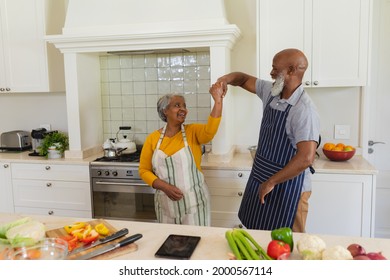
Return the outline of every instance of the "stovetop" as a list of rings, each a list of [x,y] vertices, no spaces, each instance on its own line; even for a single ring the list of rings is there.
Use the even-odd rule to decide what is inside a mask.
[[[137,151],[137,152],[129,154],[121,154],[120,156],[114,157],[101,157],[96,159],[95,162],[108,162],[106,163],[113,162],[139,162],[140,158],[140,152]]]
[[[102,157],[98,158],[91,162],[92,165],[103,165],[107,166],[114,165],[135,165],[139,165],[141,151],[142,149],[142,144],[141,146],[137,146],[137,151],[133,153],[123,153],[118,156],[114,157]]]

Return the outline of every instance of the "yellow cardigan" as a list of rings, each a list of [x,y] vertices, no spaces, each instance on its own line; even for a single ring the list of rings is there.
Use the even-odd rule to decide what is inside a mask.
[[[199,170],[201,170],[201,156],[202,158],[201,144],[205,144],[211,141],[215,135],[218,129],[220,123],[221,117],[215,118],[209,116],[207,124],[192,124],[184,125],[187,140],[193,154],[196,165]],[[152,184],[157,177],[152,170],[152,157],[161,134],[158,130],[157,130],[148,135],[143,146],[140,158],[139,172],[141,177],[148,185],[152,186]],[[184,143],[181,131],[172,137],[168,137],[164,136],[163,140],[160,146],[160,150],[161,150],[170,157],[172,155],[184,147]]]

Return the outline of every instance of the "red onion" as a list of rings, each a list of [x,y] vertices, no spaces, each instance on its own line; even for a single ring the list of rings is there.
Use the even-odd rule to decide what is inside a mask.
[[[365,249],[360,245],[355,243],[354,244],[350,244],[347,248],[350,252],[353,257],[361,255],[365,255],[366,253]]]
[[[366,255],[358,255],[353,258],[355,260],[372,260]]]
[[[382,254],[381,252],[369,252],[371,253],[367,253],[366,256],[370,258],[372,260],[386,260],[386,259]]]

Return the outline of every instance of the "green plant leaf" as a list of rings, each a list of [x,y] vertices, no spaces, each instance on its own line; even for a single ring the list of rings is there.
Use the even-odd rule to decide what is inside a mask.
[[[47,134],[46,134],[41,143],[39,151],[39,154],[47,157],[48,155],[48,151],[50,147],[55,146],[57,151],[58,150],[63,154],[69,147],[69,139],[67,135],[65,133],[61,132],[51,132]]]

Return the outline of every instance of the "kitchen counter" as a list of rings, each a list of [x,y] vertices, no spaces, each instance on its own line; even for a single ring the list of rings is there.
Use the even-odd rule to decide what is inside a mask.
[[[0,161],[18,162],[29,163],[50,163],[73,164],[84,164],[88,165],[89,163],[90,162],[103,155],[103,153],[86,158],[83,159],[73,158],[48,159],[44,157],[40,156],[29,156],[30,151],[0,151]]]
[[[226,228],[214,227],[204,227],[181,225],[174,225],[153,223],[107,220],[112,225],[117,229],[125,227],[129,229],[129,235],[140,233],[144,236],[136,242],[139,250],[114,258],[124,260],[130,259],[139,260],[151,260],[155,259],[154,254],[169,234],[195,235],[202,237],[190,260],[225,260],[229,259],[228,252],[232,252],[231,251],[225,237]],[[352,237],[325,235],[318,235],[325,241],[328,247],[339,245],[346,247],[352,243],[357,243],[361,245],[369,252],[382,252],[384,256],[390,259],[390,239],[385,239]],[[48,216],[41,216],[27,215],[33,218],[44,223],[48,230],[60,228],[67,224],[71,224],[77,221],[88,221],[84,218],[75,218]],[[264,249],[271,239],[269,231],[247,230]],[[0,213],[0,223],[8,222],[25,216],[13,214]],[[295,247],[291,259],[300,259]],[[303,234],[300,233],[294,233],[295,244]]]
[[[321,152],[320,157],[316,159],[313,166],[317,173],[353,174],[377,174],[378,171],[365,159],[360,155],[356,155],[350,160],[343,162],[336,162],[328,160]],[[37,163],[48,163],[48,162],[64,164],[85,164],[87,165],[92,161],[99,157],[103,156],[103,152],[90,157],[82,159],[73,158],[49,159],[42,157],[31,156],[27,155],[32,151],[14,152],[8,152],[2,151],[0,154],[0,161]],[[201,166],[205,169],[251,170],[253,161],[249,152],[247,153],[236,153],[230,162],[218,162],[210,161],[207,153],[203,155]]]
[[[313,166],[317,173],[321,173],[348,174],[376,174],[378,173],[377,169],[373,166],[365,159],[360,155],[356,155],[351,159],[347,161],[341,162],[329,161],[321,151],[320,156],[314,162]],[[233,158],[230,162],[214,162],[209,160],[208,154],[203,155],[202,164],[202,169],[219,169],[242,170],[251,170],[252,168],[253,160],[249,152],[247,153],[236,153]]]

